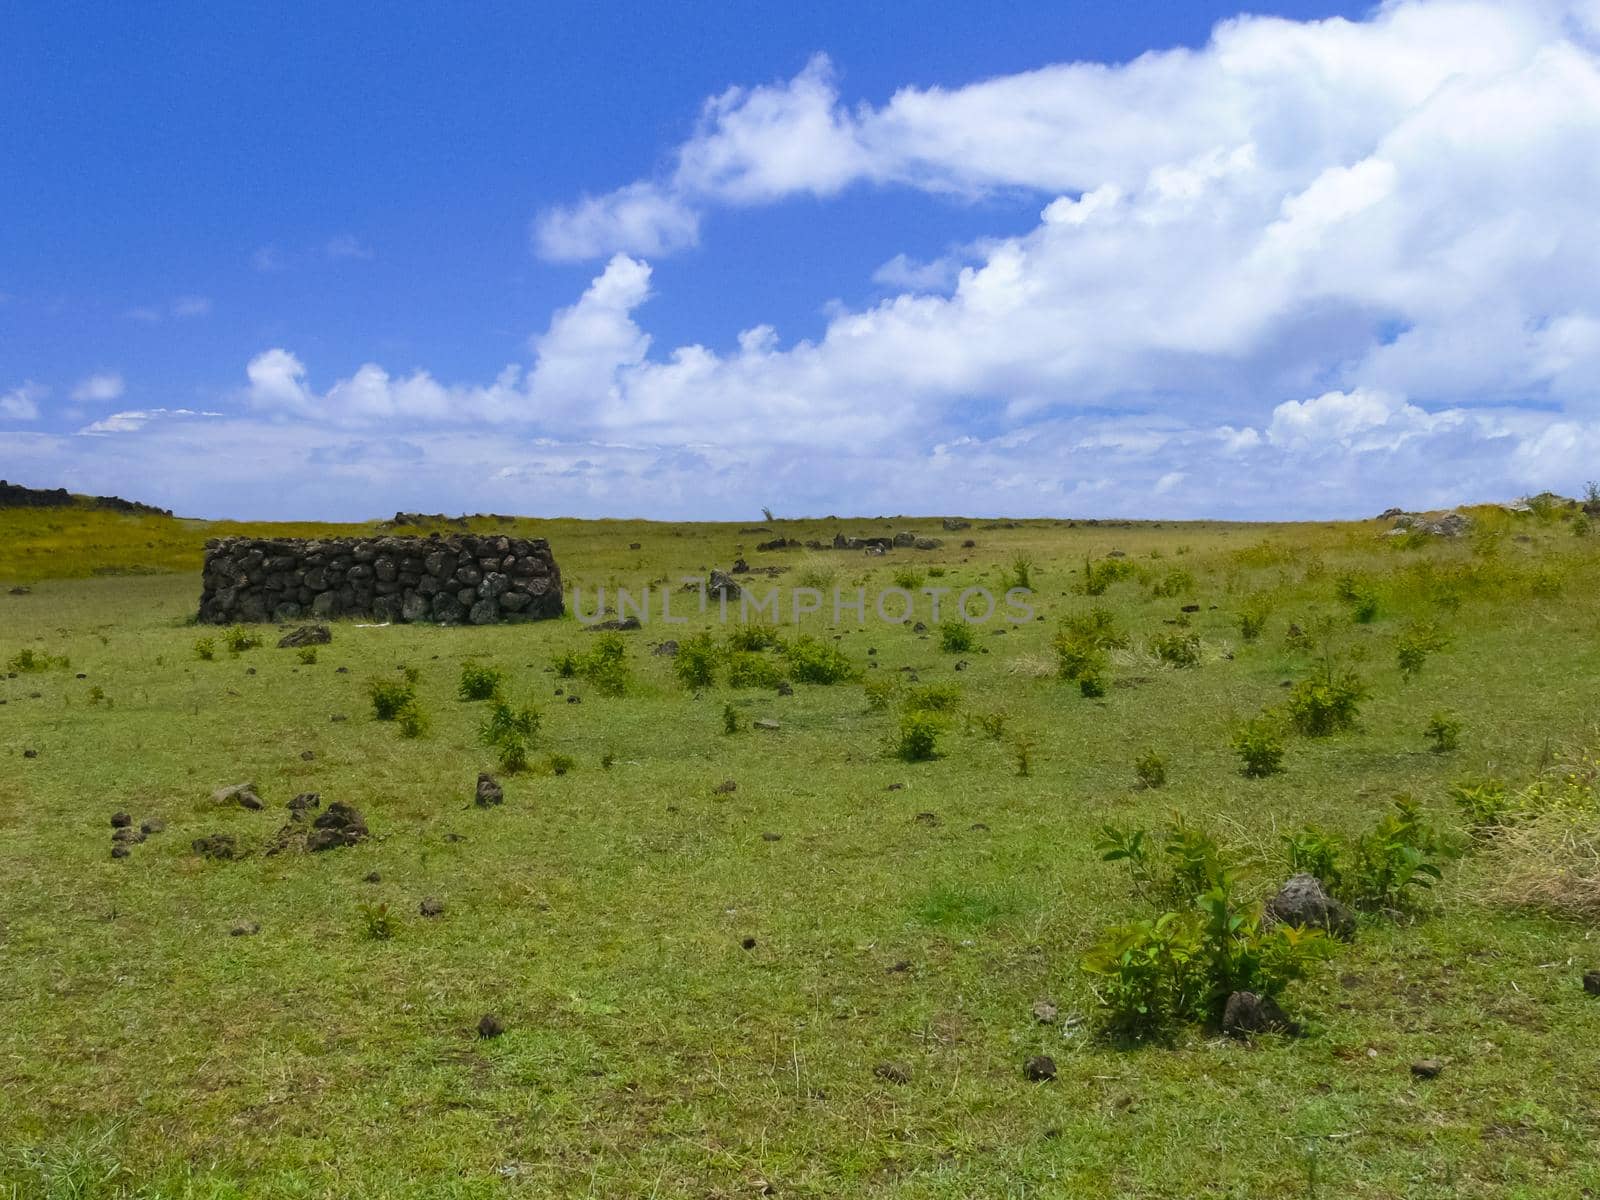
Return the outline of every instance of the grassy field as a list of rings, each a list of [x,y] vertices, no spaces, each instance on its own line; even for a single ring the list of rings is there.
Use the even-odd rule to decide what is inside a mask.
[[[943,534],[937,519],[777,522],[764,527],[533,520],[474,526],[549,537],[569,588],[670,583],[744,556],[788,571],[755,587],[1005,586],[1019,556],[1030,559],[1037,621],[980,625],[970,650],[943,650],[939,629],[808,617],[803,630],[846,653],[858,680],[777,688],[686,687],[655,643],[727,628],[702,617],[622,634],[630,677],[623,696],[553,670],[556,658],[597,644],[574,620],[468,629],[337,624],[313,663],[275,645],[196,658],[200,550],[206,536],[351,532],[357,527],[244,527],[70,510],[0,513],[0,662],[24,654],[0,695],[0,1195],[61,1196],[1566,1197],[1600,1190],[1600,1003],[1579,982],[1600,960],[1590,923],[1486,898],[1508,882],[1468,841],[1449,786],[1488,773],[1520,784],[1590,736],[1600,715],[1600,544],[1563,517],[1482,509],[1472,537],[1384,539],[1381,523],[1269,526],[1037,522]],[[1405,792],[1464,854],[1442,856],[1443,879],[1404,911],[1364,915],[1357,937],[1286,994],[1305,1035],[1234,1040],[1196,1023],[1139,1046],[1109,1038],[1084,954],[1108,926],[1151,915],[1123,868],[1094,849],[1101,825],[1164,827],[1175,813],[1235,848],[1243,895],[1269,896],[1288,873],[1280,838],[1308,821],[1351,836],[1369,828]],[[1281,774],[1248,779],[1230,742],[1236,729],[1317,670],[1326,654],[1368,687],[1356,728],[1328,737],[1288,736]],[[466,659],[503,669],[508,697],[543,713],[528,772],[502,775],[478,734],[487,707],[455,696]],[[373,837],[323,854],[265,852],[301,792],[357,806]],[[1105,695],[1090,699],[1058,673],[1058,628],[1099,604],[1130,637],[1107,654]],[[957,688],[930,762],[896,753],[903,703],[889,679]],[[938,551],[755,553],[758,540],[907,529],[945,537]],[[368,686],[411,667],[428,730],[412,739],[373,717]],[[1423,621],[1448,640],[1411,679],[1396,664],[1396,643]],[[110,817],[118,810],[166,827],[113,860]],[[1149,652],[1153,638],[1195,633],[1200,662],[1178,668]],[[1082,595],[1086,560],[1132,567],[1096,598]],[[1459,746],[1435,753],[1423,728],[1441,710],[1460,719]],[[249,780],[266,808],[214,805],[213,789]],[[1165,786],[1138,786],[1134,760],[1152,748],[1166,761]],[[191,842],[232,833],[246,855],[211,862]],[[473,806],[482,770],[499,773],[505,805]],[[1053,1083],[1025,1079],[1024,1061],[1044,1053],[1058,1064]],[[1241,636],[1243,612],[1266,616],[1258,638]],[[477,1036],[485,1013],[504,1023],[500,1037]]]

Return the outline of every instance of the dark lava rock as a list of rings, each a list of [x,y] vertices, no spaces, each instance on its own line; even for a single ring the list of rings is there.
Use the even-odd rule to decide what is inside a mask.
[[[425,917],[436,917],[442,915],[445,910],[444,902],[432,896],[423,898],[419,905],[419,914]]]
[[[130,852],[127,846],[120,844],[114,844],[111,853],[111,857],[115,859],[125,858],[129,856]]]
[[[258,811],[265,806],[255,791],[254,782],[247,782],[218,789],[212,793],[212,802],[217,805],[236,804],[250,811]]]
[[[566,701],[569,704],[581,704],[581,697],[575,694],[567,696]]]
[[[1582,985],[1586,993],[1595,996],[1600,996],[1600,970],[1592,970],[1585,973],[1582,980]]]
[[[203,857],[221,861],[233,860],[241,856],[234,835],[223,833],[215,833],[194,840],[191,844],[192,850]]]
[[[936,813],[929,811],[924,811],[916,814],[914,818],[915,823],[926,826],[937,826],[940,822]]]
[[[1265,1032],[1296,1032],[1296,1026],[1288,1020],[1272,997],[1262,997],[1247,990],[1232,993],[1226,1004],[1222,1021],[1223,1031],[1230,1036],[1242,1038]]]
[[[763,840],[769,842],[777,842],[782,840],[783,835],[779,832],[767,831],[761,835]]]
[[[727,795],[732,794],[737,791],[737,782],[731,779],[729,779],[717,784],[712,790],[715,795]]]
[[[1041,999],[1035,1001],[1031,1010],[1035,1020],[1042,1024],[1054,1024],[1058,1018],[1059,1012],[1057,1005],[1048,999]]]
[[[785,697],[791,696],[795,693],[792,684],[787,680],[779,680],[776,686],[777,695]]]
[[[675,640],[668,639],[655,646],[652,653],[657,656],[664,656],[668,657],[677,656],[679,649],[679,643]]]
[[[234,937],[252,936],[258,934],[261,928],[259,922],[253,921],[238,921],[229,929],[229,936]]]
[[[288,802],[287,807],[296,819],[304,819],[307,812],[321,808],[320,793],[301,793]]]
[[[477,780],[475,792],[475,804],[480,807],[488,807],[502,804],[504,799],[503,789],[493,777],[487,773],[480,773]]]
[[[332,640],[331,631],[326,625],[305,625],[282,637],[278,644],[278,648],[295,648],[308,646],[329,644]]]
[[[1328,895],[1319,880],[1312,875],[1302,873],[1291,877],[1265,906],[1264,915],[1268,920],[1300,928],[1320,929],[1343,940],[1349,940],[1354,936],[1356,925],[1354,916],[1344,904]]]
[[[127,827],[132,824],[132,820],[131,815],[124,811],[120,811],[113,814],[110,821],[112,827],[118,829]]]
[[[881,1062],[874,1066],[873,1075],[877,1078],[896,1085],[905,1085],[911,1082],[911,1072],[909,1067],[897,1062]]]
[[[370,884],[376,884],[382,881],[381,873],[375,870],[370,872],[364,877],[364,881]]]
[[[313,831],[307,841],[307,851],[317,852],[339,847],[352,845],[364,840],[369,836],[369,831],[359,811],[341,802],[334,802],[314,820]]]
[[[129,827],[118,827],[113,832],[112,839],[114,843],[127,845],[142,843],[146,837],[145,832]]]
[[[757,939],[752,936],[746,936],[741,941],[741,947],[746,950],[751,950],[755,948],[757,944]]]
[[[165,822],[159,818],[151,818],[142,822],[140,828],[146,836],[160,833],[164,831],[166,827]]]
[[[492,1014],[484,1014],[477,1025],[477,1034],[480,1039],[488,1040],[499,1036],[505,1032],[505,1026],[501,1019]]]
[[[23,757],[27,759],[35,759],[39,756],[39,752],[35,749],[29,748],[23,750]]]
[[[1053,1081],[1057,1075],[1057,1067],[1055,1061],[1050,1056],[1042,1055],[1035,1055],[1028,1058],[1024,1065],[1024,1072],[1025,1078],[1032,1082],[1044,1082]]]
[[[300,757],[302,761],[309,762],[314,761],[316,756],[314,752],[310,750],[306,750],[301,753]]]
[[[1443,1065],[1438,1059],[1424,1059],[1411,1064],[1410,1071],[1414,1077],[1425,1080],[1435,1079],[1440,1075],[1443,1069]]]

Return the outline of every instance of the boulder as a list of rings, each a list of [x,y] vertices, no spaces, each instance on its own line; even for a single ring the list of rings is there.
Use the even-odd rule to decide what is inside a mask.
[[[1344,940],[1352,939],[1356,929],[1355,917],[1345,905],[1329,895],[1315,876],[1302,873],[1291,877],[1265,906],[1264,915],[1268,920],[1298,928],[1315,928]]]
[[[366,839],[369,835],[368,827],[358,810],[341,802],[334,802],[313,821],[313,830],[306,843],[307,850],[316,852],[355,844]]]
[[[217,789],[212,794],[212,803],[219,806],[234,804],[251,811],[258,811],[265,806],[255,792],[254,782],[246,782]]]
[[[1283,1013],[1281,1009],[1271,997],[1263,997],[1247,990],[1231,993],[1225,1007],[1222,1022],[1223,1032],[1232,1037],[1245,1038],[1268,1032],[1294,1032],[1296,1027]]]
[[[494,777],[486,773],[480,773],[477,780],[475,795],[475,804],[481,808],[503,804],[504,796],[503,790]]]
[[[327,625],[303,625],[281,638],[278,644],[278,648],[295,648],[308,646],[329,644],[333,638]]]

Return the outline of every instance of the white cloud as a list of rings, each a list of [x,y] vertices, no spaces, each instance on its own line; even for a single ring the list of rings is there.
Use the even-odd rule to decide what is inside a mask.
[[[37,420],[39,416],[39,403],[48,393],[48,389],[31,382],[25,382],[20,385],[0,394],[0,416],[12,421],[29,422]]]
[[[119,412],[94,422],[77,431],[80,436],[91,435],[137,433],[152,422],[199,418],[219,418],[221,413],[178,409],[159,408],[150,410],[134,410]]]
[[[330,239],[324,246],[324,253],[328,258],[336,260],[371,260],[374,256],[372,250],[360,242],[353,234],[341,234]]]
[[[619,252],[655,257],[697,244],[699,231],[699,215],[680,200],[663,192],[653,184],[640,182],[599,197],[586,197],[570,207],[548,210],[535,221],[533,233],[534,248],[544,258],[555,261],[579,261]]]
[[[71,394],[73,400],[84,403],[104,403],[119,399],[125,393],[125,381],[120,374],[112,372],[93,374],[80,381]]]

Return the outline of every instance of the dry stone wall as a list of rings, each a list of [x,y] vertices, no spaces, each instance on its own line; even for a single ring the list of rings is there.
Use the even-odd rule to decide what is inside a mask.
[[[199,620],[208,623],[291,621],[307,618],[365,617],[383,621],[487,624],[560,616],[564,609],[559,570],[545,539],[435,534],[428,537],[390,537],[314,540],[243,538],[212,539],[206,546]]]

